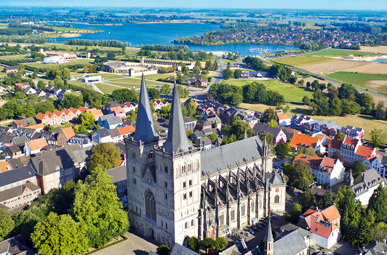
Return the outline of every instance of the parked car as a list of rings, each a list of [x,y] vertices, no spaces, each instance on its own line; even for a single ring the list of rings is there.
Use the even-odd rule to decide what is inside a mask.
[[[250,228],[250,232],[253,236],[255,234],[254,230],[251,230]]]

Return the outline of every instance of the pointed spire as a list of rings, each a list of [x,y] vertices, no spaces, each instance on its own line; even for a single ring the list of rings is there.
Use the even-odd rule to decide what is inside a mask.
[[[354,178],[352,174],[352,170],[350,170],[349,177],[349,185],[352,186],[354,185]]]
[[[136,124],[136,131],[133,138],[137,141],[141,141],[145,142],[154,140],[158,138],[158,135],[155,128],[153,120],[153,115],[146,86],[144,74],[142,74],[139,103],[138,106],[138,112]]]
[[[267,243],[273,243],[274,240],[273,239],[271,224],[270,216],[269,215],[267,230],[265,235],[265,239],[264,240],[267,246]]]
[[[168,136],[166,141],[163,146],[167,152],[172,153],[176,153],[182,151],[188,151],[190,147],[192,147],[191,143],[188,139],[185,128],[183,116],[177,87],[176,80],[173,91],[173,97],[171,113],[168,130]]]

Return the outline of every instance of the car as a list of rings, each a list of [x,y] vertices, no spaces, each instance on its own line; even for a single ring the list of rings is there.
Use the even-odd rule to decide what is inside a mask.
[[[245,236],[249,237],[250,236],[250,232],[245,232]]]
[[[258,228],[256,226],[252,228],[254,229],[253,230],[257,231]]]
[[[256,233],[254,231],[250,229],[250,233],[253,235]]]

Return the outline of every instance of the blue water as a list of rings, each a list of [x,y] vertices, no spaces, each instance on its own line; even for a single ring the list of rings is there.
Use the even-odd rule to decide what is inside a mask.
[[[386,63],[387,63],[387,59],[377,59],[372,62]]]
[[[124,23],[120,26],[93,25],[73,23],[72,26],[82,28],[101,30],[104,32],[89,34],[82,34],[82,36],[75,38],[91,40],[117,40],[130,43],[131,46],[152,45],[160,44],[163,45],[173,45],[171,42],[177,37],[181,37],[198,35],[199,36],[207,31],[218,29],[219,25],[209,24],[179,23]],[[236,45],[204,46],[189,45],[189,50],[220,51],[238,52],[242,55],[256,55],[259,53],[252,53],[247,50],[254,48],[270,49],[270,51],[292,49],[298,49],[294,46],[280,45],[263,45],[241,44]],[[74,38],[55,38],[56,42],[61,43]]]

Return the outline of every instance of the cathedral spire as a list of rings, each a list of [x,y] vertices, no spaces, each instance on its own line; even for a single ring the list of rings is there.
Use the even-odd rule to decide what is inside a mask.
[[[145,81],[144,74],[142,74],[141,87],[140,91],[140,95],[138,107],[138,112],[136,124],[136,131],[134,135],[134,140],[141,141],[145,142],[154,140],[158,138],[158,135],[155,128],[153,120],[153,114],[152,112],[148,94]]]
[[[175,83],[173,91],[173,96],[171,114],[168,130],[168,136],[166,141],[163,146],[166,152],[171,153],[177,153],[183,151],[188,151],[192,146],[191,142],[188,139],[185,128],[183,116],[177,87],[176,82]]]
[[[271,222],[270,215],[268,219],[268,224],[266,233],[264,238],[265,246],[265,255],[273,255],[273,243],[274,241],[272,233]]]

